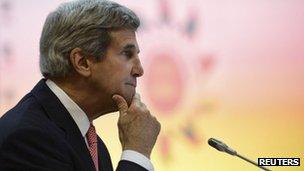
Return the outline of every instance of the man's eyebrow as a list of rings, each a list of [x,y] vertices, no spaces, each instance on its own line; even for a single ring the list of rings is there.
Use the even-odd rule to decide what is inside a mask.
[[[123,48],[124,52],[126,50],[131,50],[136,49],[136,46],[133,44],[128,44],[124,46]],[[140,53],[140,50],[138,50],[137,53]]]

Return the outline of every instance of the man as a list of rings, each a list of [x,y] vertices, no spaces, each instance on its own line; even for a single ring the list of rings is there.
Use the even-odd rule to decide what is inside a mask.
[[[130,10],[125,7],[113,2],[101,0],[80,0],[65,3],[49,14],[44,25],[40,41],[40,69],[44,78],[13,108],[0,118],[0,170],[77,170],[86,171],[95,170],[104,171],[113,170],[109,153],[104,143],[96,134],[92,121],[102,115],[119,110],[120,115],[118,120],[119,136],[123,152],[116,170],[130,170],[135,171],[154,170],[150,160],[150,155],[160,130],[160,124],[150,113],[135,90],[137,77],[143,76],[143,69],[138,55],[139,51],[135,33],[140,23],[138,17]]]

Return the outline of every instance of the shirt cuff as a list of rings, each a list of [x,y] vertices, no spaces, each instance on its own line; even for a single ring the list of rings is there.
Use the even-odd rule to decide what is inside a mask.
[[[122,153],[121,160],[125,160],[133,162],[143,167],[149,171],[154,171],[154,168],[151,162],[147,157],[140,153],[133,150],[124,150]]]

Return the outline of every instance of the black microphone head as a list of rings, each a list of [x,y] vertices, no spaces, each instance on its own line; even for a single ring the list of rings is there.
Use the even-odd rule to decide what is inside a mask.
[[[216,145],[215,139],[214,138],[210,138],[208,141],[208,144],[213,147],[217,146]]]
[[[225,150],[222,145],[223,143],[220,141],[213,138],[211,138],[208,140],[208,144],[213,147],[220,151],[225,151]]]
[[[208,144],[216,149],[220,151],[225,152],[232,155],[236,155],[237,153],[236,151],[230,148],[224,143],[220,141],[213,138],[211,138],[208,140]]]

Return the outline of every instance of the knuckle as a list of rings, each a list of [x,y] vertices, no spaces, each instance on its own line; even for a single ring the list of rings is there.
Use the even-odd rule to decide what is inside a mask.
[[[143,103],[141,101],[141,107],[146,108],[148,107]]]
[[[141,114],[147,116],[149,113],[149,111],[145,108],[141,106],[140,108],[139,106],[139,110]]]
[[[147,116],[151,116],[150,111],[148,109],[144,108],[143,109],[143,113]]]
[[[158,122],[156,117],[154,116],[150,113],[150,116],[154,123]]]

